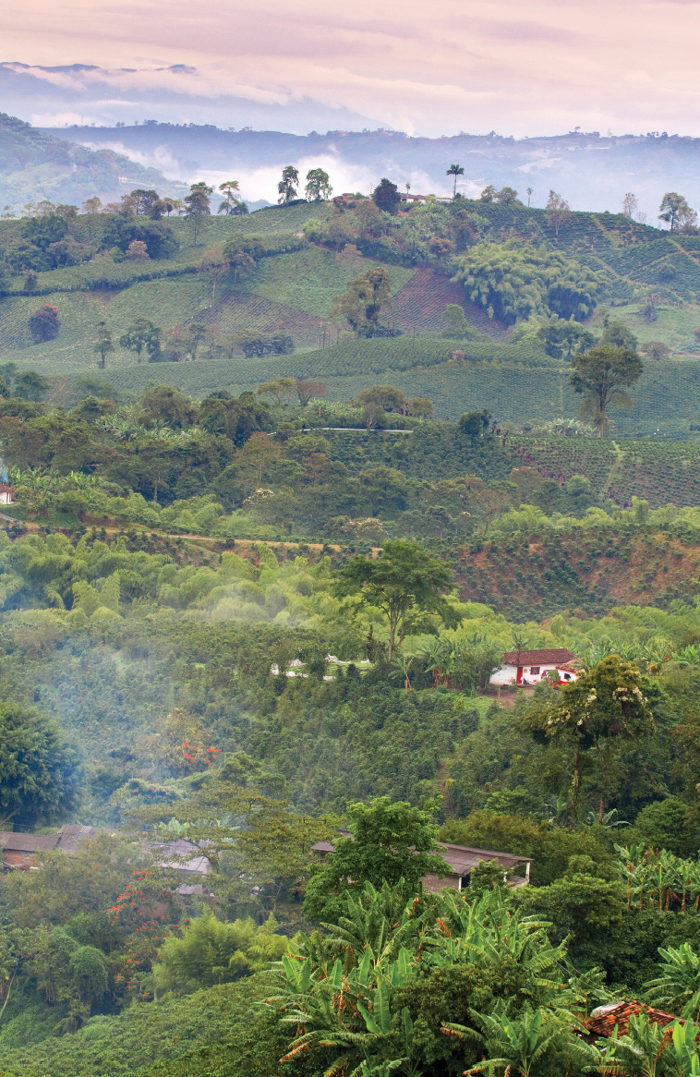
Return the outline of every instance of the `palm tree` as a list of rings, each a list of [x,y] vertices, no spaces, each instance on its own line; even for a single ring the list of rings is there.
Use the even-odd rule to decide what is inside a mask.
[[[454,176],[453,197],[454,199],[456,196],[456,180],[459,175],[464,175],[464,168],[457,163],[455,164],[451,164],[447,170],[445,174]]]
[[[528,200],[527,203],[528,209],[530,206],[530,202],[531,196],[533,192],[533,188],[529,187],[526,190]]]
[[[516,654],[516,666],[519,667],[522,665],[521,658],[521,652],[526,649],[528,641],[526,635],[521,632],[515,631],[512,636],[513,640],[513,644]]]

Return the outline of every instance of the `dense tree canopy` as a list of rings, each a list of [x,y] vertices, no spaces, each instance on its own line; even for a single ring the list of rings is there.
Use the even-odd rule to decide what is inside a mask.
[[[428,554],[419,546],[406,540],[398,540],[385,543],[380,557],[368,559],[358,555],[337,575],[336,592],[341,598],[358,595],[362,603],[382,609],[388,617],[389,637],[386,659],[391,662],[408,632],[433,631],[431,615],[435,615],[449,627],[459,623],[460,615],[443,596],[451,581],[451,573],[444,563]]]
[[[75,806],[79,787],[79,769],[77,752],[66,744],[58,726],[35,711],[10,702],[0,706],[0,828],[6,829],[16,824],[28,826],[60,819]]]
[[[505,244],[477,245],[456,259],[458,269],[454,279],[463,282],[472,301],[484,307],[491,317],[512,324],[533,314],[556,314],[563,318],[581,320],[592,313],[602,292],[603,282],[600,274],[560,254],[539,246]]]

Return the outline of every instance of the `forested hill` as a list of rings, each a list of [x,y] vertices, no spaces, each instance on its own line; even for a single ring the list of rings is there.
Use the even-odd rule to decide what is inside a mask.
[[[655,222],[658,204],[665,190],[683,190],[691,202],[700,202],[700,139],[662,134],[610,136],[579,132],[518,140],[496,134],[478,135],[463,133],[434,139],[410,136],[394,131],[340,131],[295,135],[279,131],[223,130],[212,125],[150,123],[120,127],[78,127],[46,129],[48,134],[97,147],[110,146],[139,160],[168,155],[182,177],[233,170],[245,174],[263,166],[281,166],[315,157],[324,157],[333,183],[333,158],[345,175],[356,173],[355,183],[366,188],[386,174],[398,182],[410,181],[417,193],[449,194],[452,190],[451,179],[444,173],[454,160],[466,169],[457,189],[472,197],[481,185],[511,186],[520,191],[533,187],[532,205],[544,206],[550,188],[555,187],[576,209],[617,212],[627,191],[633,190],[649,220]],[[245,189],[246,197],[260,197],[257,191]]]
[[[165,179],[159,169],[146,167],[105,147],[94,151],[67,139],[65,130],[55,134],[44,132],[14,117],[0,113],[0,205],[18,209],[25,203],[47,199],[66,204],[78,204],[95,195],[115,200],[135,186],[151,187],[157,184],[163,192],[174,193],[181,190],[181,185]]]

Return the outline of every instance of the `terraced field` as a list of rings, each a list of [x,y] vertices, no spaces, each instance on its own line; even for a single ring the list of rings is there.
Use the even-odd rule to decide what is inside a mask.
[[[415,271],[411,278],[393,298],[391,309],[386,320],[404,332],[440,332],[445,328],[440,316],[448,304],[458,304],[464,308],[467,321],[479,330],[497,340],[503,340],[507,328],[497,321],[489,318],[485,311],[468,300],[463,284],[453,283],[447,275],[437,273],[430,268],[422,268]],[[392,279],[396,270],[392,267]]]
[[[462,601],[486,602],[507,617],[518,621],[541,620],[568,607],[570,611],[599,616],[618,606],[635,605],[665,608],[674,600],[688,601],[700,589],[700,548],[695,541],[664,533],[606,535],[595,532],[574,532],[532,537],[524,536],[488,542],[473,550],[466,550],[460,561],[459,582]]]

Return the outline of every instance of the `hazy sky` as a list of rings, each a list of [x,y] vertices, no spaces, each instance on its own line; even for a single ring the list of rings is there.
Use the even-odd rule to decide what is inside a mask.
[[[517,136],[564,132],[578,125],[585,130],[643,133],[653,129],[700,136],[700,0],[556,0],[491,0],[436,0],[432,2],[359,0],[339,2],[263,0],[207,0],[26,0],[1,6],[0,19],[1,60],[34,65],[98,64],[104,68],[136,68],[135,74],[114,74],[110,80],[114,101],[129,102],[129,94],[149,88],[188,94],[202,102],[222,94],[291,107],[308,98],[412,133],[432,135],[496,131]],[[174,64],[190,65],[195,72],[156,71]]]

